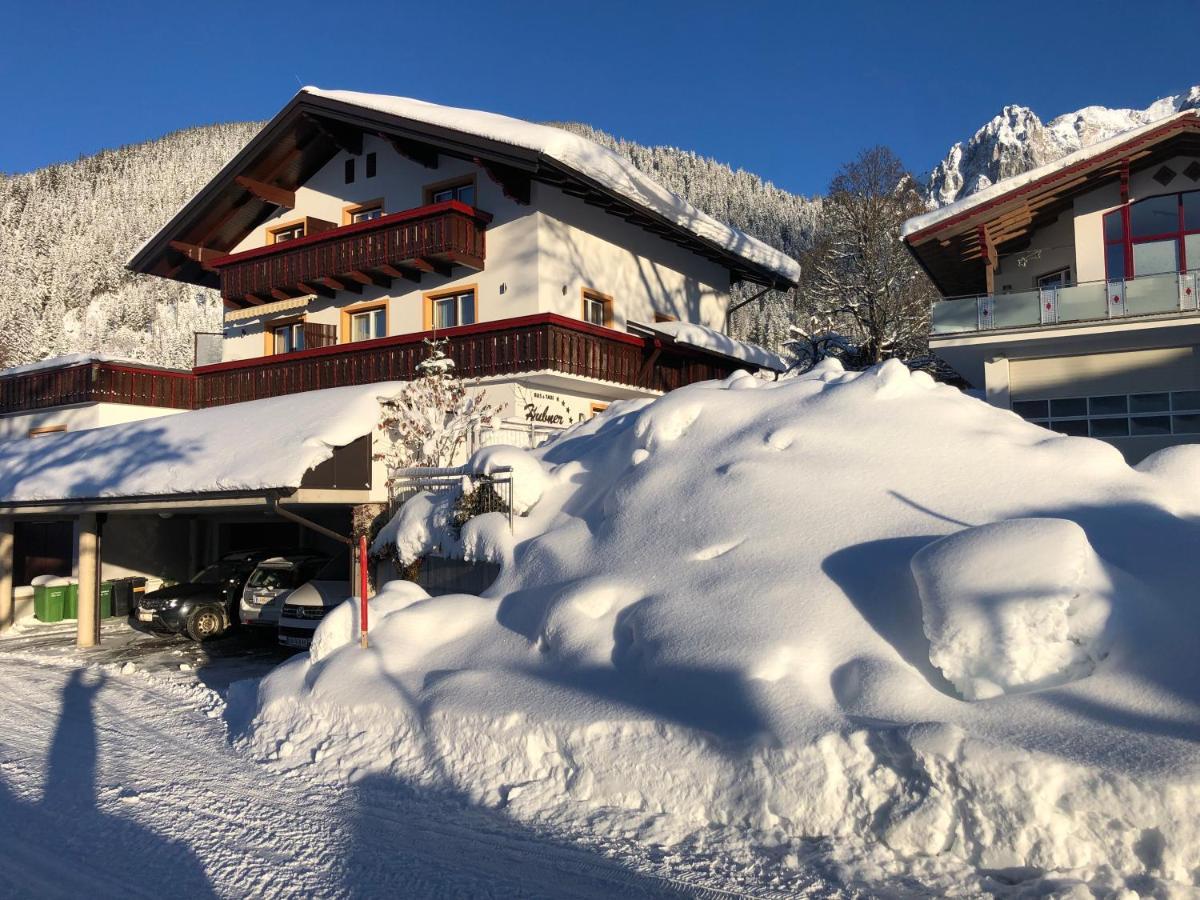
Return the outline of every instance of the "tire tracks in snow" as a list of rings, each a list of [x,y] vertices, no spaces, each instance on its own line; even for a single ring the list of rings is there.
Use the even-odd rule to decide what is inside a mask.
[[[405,897],[702,897],[783,896],[770,889],[749,894],[670,877],[637,860],[624,865],[585,845],[558,841],[461,801],[403,791],[329,786],[299,772],[274,770],[230,747],[222,721],[191,686],[70,667],[67,660],[47,662],[0,654],[0,746],[0,787],[11,794],[18,816],[48,820],[47,829],[71,831],[72,811],[42,808],[48,755],[71,750],[59,741],[92,740],[96,751],[92,816],[109,828],[130,831],[123,854],[145,865],[115,866],[101,836],[83,835],[73,842],[81,865],[63,866],[61,846],[44,847],[45,834],[24,834],[19,822],[12,822],[0,879],[0,896],[161,896],[178,875],[167,851],[194,855],[212,892],[219,896]],[[88,722],[60,722],[64,690],[79,671],[84,684],[95,685]]]

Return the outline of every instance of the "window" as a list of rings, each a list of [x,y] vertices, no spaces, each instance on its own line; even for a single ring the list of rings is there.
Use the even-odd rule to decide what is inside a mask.
[[[346,160],[344,164],[344,180],[346,184],[352,184],[355,180],[355,160],[353,157]]]
[[[57,425],[42,426],[33,428],[28,431],[28,437],[33,438],[53,434],[66,432],[68,427],[62,423]]]
[[[306,232],[305,227],[305,222],[301,221],[270,228],[268,231],[268,244],[276,244],[304,237]]]
[[[583,297],[583,320],[591,324],[603,327],[610,327],[612,323],[612,298],[590,289],[585,288],[582,293]]]
[[[434,330],[473,324],[476,320],[476,306],[475,293],[474,288],[435,296],[429,298],[430,306],[430,325]]]
[[[1104,215],[1103,224],[1107,278],[1112,281],[1130,277],[1200,270],[1200,191],[1146,197]]]
[[[360,204],[343,207],[343,224],[345,225],[374,220],[383,217],[383,199],[377,199]]]
[[[271,329],[270,353],[281,354],[299,351],[305,349],[304,323],[300,321],[277,326]]]
[[[655,311],[654,316],[654,323],[661,323],[677,321],[677,317],[669,314]]]
[[[1068,267],[1038,277],[1037,282],[1037,288],[1046,290],[1062,288],[1070,285],[1070,268]]]
[[[377,170],[377,156],[375,152],[366,153],[365,166],[365,178],[371,178],[375,177]]]
[[[431,204],[452,201],[457,201],[473,207],[476,201],[476,186],[473,178],[469,178],[427,186],[425,190],[426,203]]]
[[[1163,392],[1060,398],[1045,400],[1017,400],[1012,403],[1013,411],[1028,420],[1062,434],[1102,438],[1175,435],[1200,433],[1200,391]]]
[[[347,313],[349,328],[349,341],[354,342],[381,338],[387,336],[386,305],[357,311],[352,310]]]

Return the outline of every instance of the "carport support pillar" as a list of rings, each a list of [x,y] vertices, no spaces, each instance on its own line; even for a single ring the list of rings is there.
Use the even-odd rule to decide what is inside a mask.
[[[14,525],[12,517],[0,516],[0,633],[12,627],[15,618],[13,593],[14,587]]]
[[[97,516],[93,514],[79,515],[78,526],[78,611],[76,645],[80,648],[96,647],[100,642],[99,625],[99,537]]]

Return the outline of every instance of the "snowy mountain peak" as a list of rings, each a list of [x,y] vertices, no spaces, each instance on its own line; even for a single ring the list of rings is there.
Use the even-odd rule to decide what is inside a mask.
[[[1045,124],[1030,107],[1008,104],[967,141],[956,143],[929,176],[928,198],[932,208],[943,206],[983,189],[998,181],[1054,161],[1070,153],[1181,111],[1200,107],[1200,86],[1195,86],[1182,93],[1160,98],[1142,110],[1091,106],[1061,115]]]

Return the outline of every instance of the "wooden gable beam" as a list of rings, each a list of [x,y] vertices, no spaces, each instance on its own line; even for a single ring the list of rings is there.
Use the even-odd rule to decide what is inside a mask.
[[[379,135],[389,142],[393,149],[398,155],[417,163],[429,169],[437,169],[439,164],[438,154],[435,148],[411,139],[400,137],[391,137],[384,135]]]
[[[362,132],[356,129],[342,126],[306,113],[302,117],[318,131],[342,150],[356,156],[362,155],[363,150],[363,137]]]
[[[335,298],[335,291],[325,285],[318,283],[308,283],[300,282],[295,286],[304,293],[318,295],[330,299]]]
[[[412,261],[411,265],[416,269],[422,272],[436,274],[447,277],[451,274],[450,266],[427,257],[422,257]]]
[[[257,306],[262,305],[267,302],[266,300],[253,293],[247,293],[240,298],[242,302],[248,306]]]
[[[528,174],[498,163],[485,162],[478,158],[474,158],[475,164],[481,167],[493,182],[500,186],[505,196],[521,205],[529,205],[531,201],[531,189],[532,179]]]
[[[224,255],[223,251],[203,247],[175,240],[168,241],[171,248],[185,255],[191,260],[200,264],[202,268],[211,271],[216,271],[208,264],[214,259]]]
[[[234,180],[242,188],[263,201],[278,206],[294,209],[296,205],[295,192],[259,181],[239,174]]]
[[[994,293],[994,278],[997,265],[997,255],[993,241],[986,226],[980,225],[977,232],[979,243],[985,263],[985,269],[986,291],[989,295]]]
[[[419,284],[421,279],[421,272],[415,269],[404,266],[381,265],[378,270],[395,279],[401,279],[411,281]]]
[[[336,291],[347,291],[358,294],[362,294],[362,286],[360,283],[346,279],[341,279],[330,277],[323,277],[319,282]]]

